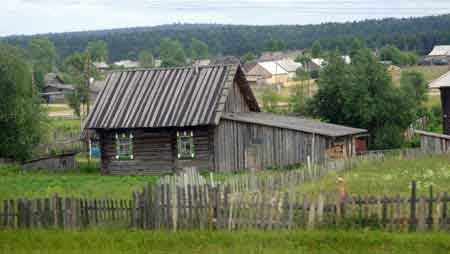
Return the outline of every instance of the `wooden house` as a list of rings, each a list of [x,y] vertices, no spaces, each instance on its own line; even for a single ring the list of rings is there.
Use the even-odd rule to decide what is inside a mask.
[[[75,89],[73,85],[67,84],[64,83],[64,82],[57,74],[53,73],[48,73],[47,75],[46,73],[44,80],[45,84],[42,90],[41,97],[48,103],[65,103],[67,100],[67,95],[73,93]]]
[[[308,157],[313,161],[319,161],[328,157],[351,156],[355,149],[354,143],[357,136],[367,131],[363,130],[292,117],[262,113],[245,77],[241,65],[217,65],[213,66],[157,69],[125,70],[109,73],[105,87],[101,92],[85,124],[86,133],[98,137],[101,152],[102,172],[106,174],[154,174],[169,173],[185,167],[193,167],[212,171],[229,172],[252,168],[261,169],[301,164],[306,162]]]
[[[449,60],[450,58],[450,45],[435,45],[433,49],[426,57],[426,59],[431,60],[435,60],[444,59]]]
[[[442,112],[443,126],[443,133],[446,135],[450,135],[450,72],[447,72],[447,73],[435,80],[429,84],[429,88],[434,89],[439,89],[441,97]]]

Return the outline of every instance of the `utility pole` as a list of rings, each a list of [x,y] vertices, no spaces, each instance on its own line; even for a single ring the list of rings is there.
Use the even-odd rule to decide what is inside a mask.
[[[90,111],[90,69],[91,61],[89,52],[87,52],[86,55],[85,65],[84,67],[85,71],[84,75],[86,88],[85,100],[86,106],[86,117],[89,115]],[[88,166],[90,166],[91,156],[91,146],[90,133],[88,129],[85,136],[86,138],[86,143],[88,147],[88,151],[89,155],[88,156]],[[80,118],[82,118],[81,115]]]

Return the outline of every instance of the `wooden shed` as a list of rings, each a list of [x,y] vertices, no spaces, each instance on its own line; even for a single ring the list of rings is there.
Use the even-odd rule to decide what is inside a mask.
[[[439,89],[441,97],[442,115],[443,129],[443,133],[446,135],[450,135],[450,72],[447,72],[447,73],[443,75],[429,84],[429,88],[434,89]]]
[[[450,143],[450,136],[448,135],[422,131],[416,130],[414,132],[419,135],[420,135],[420,139],[421,149],[427,153],[432,154],[436,154],[445,153],[449,151]]]
[[[258,104],[239,65],[215,65],[213,66],[120,71],[109,73],[105,87],[101,92],[86,122],[85,129],[94,133],[99,139],[101,153],[102,169],[103,174],[157,174],[173,172],[184,167],[193,167],[213,171],[235,171],[253,168],[281,167],[305,163],[308,157],[317,162],[327,157],[350,156],[354,154],[356,137],[367,131],[348,127],[322,123],[317,121],[260,112]]]

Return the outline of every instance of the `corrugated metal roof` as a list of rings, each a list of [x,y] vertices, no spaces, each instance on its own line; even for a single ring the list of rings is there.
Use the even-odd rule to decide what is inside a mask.
[[[280,66],[280,65],[275,62],[271,61],[267,62],[263,62],[257,63],[261,66],[266,70],[272,75],[280,75],[287,74],[289,73]]]
[[[86,123],[86,128],[93,129],[148,128],[194,126],[217,124],[224,106],[228,93],[237,73],[244,76],[238,65],[219,65],[215,66],[177,68],[155,69],[147,69],[113,72],[108,76],[105,87],[100,94]],[[253,102],[257,106],[256,100],[251,94],[245,97]]]
[[[313,133],[325,136],[337,137],[351,135],[362,134],[367,132],[367,130],[354,128],[340,125],[325,123],[319,121],[303,118],[279,115],[269,113],[254,112],[250,113],[224,113],[222,116],[223,119],[263,125],[294,130],[300,131],[308,133]]]
[[[430,88],[437,88],[446,87],[450,87],[450,72],[447,72],[447,73],[443,75],[437,79],[431,82],[429,85]]]
[[[282,59],[284,60],[276,61],[276,63],[288,72],[296,72],[297,69],[302,67],[302,64],[298,63],[291,59]]]
[[[430,52],[429,56],[449,56],[450,54],[450,45],[438,45],[433,48],[432,52]]]

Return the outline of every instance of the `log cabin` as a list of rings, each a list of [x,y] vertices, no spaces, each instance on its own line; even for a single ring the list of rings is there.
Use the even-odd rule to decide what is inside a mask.
[[[232,172],[248,169],[280,168],[305,163],[308,157],[313,161],[320,161],[331,156],[352,156],[355,152],[355,139],[366,130],[319,122],[319,121],[260,112],[260,108],[240,65],[214,65],[199,67],[142,69],[116,71],[109,74],[104,88],[100,93],[85,123],[85,131],[92,137],[96,137],[101,151],[101,161],[102,173],[114,175],[157,174],[171,173],[186,167],[195,167],[201,170],[220,172]]]

